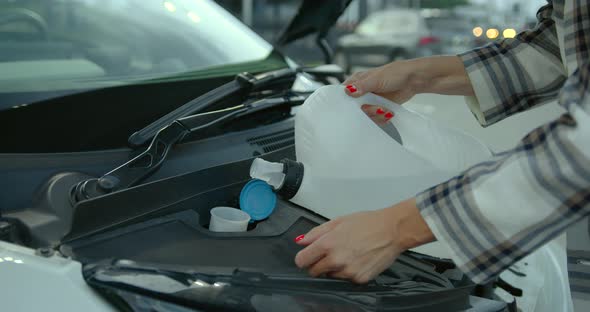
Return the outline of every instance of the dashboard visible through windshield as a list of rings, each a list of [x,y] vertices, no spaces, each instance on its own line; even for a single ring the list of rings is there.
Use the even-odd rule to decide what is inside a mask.
[[[270,54],[273,47],[212,1],[200,0],[0,0],[0,93],[54,92],[66,90],[90,89],[170,76],[217,66],[262,60]]]

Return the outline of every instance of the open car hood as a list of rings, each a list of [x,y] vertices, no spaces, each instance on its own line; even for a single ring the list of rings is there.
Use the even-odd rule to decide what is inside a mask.
[[[281,35],[277,41],[278,46],[282,46],[311,34],[317,33],[320,38],[325,36],[328,31],[335,23],[348,6],[352,0],[335,0],[325,1],[303,0],[297,13],[288,26]]]

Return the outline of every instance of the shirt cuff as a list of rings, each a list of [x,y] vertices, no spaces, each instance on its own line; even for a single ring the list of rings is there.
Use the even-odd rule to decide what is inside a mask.
[[[482,268],[473,266],[474,260],[467,255],[467,252],[470,248],[469,243],[465,243],[470,239],[465,235],[465,230],[469,225],[461,221],[461,218],[456,216],[457,210],[453,205],[458,200],[449,200],[444,196],[449,196],[449,189],[454,189],[461,186],[462,183],[456,178],[441,184],[416,195],[417,206],[421,215],[429,227],[436,239],[440,243],[448,250],[452,260],[463,273],[476,284],[484,284],[496,276],[486,274]],[[457,196],[456,192],[453,196]]]
[[[475,95],[473,96],[468,96],[464,97],[467,105],[479,123],[484,127],[485,127],[499,120],[495,120],[490,122],[484,113],[485,110],[501,105],[497,98],[493,96],[491,86],[489,86],[489,79],[486,79],[486,70],[484,66],[473,64],[473,60],[475,52],[471,51],[458,55],[463,63]],[[481,103],[487,103],[489,107],[482,108]]]
[[[476,119],[483,127],[487,127],[487,123],[484,115],[482,111],[481,110],[479,102],[476,96],[465,96],[464,98],[467,105]]]

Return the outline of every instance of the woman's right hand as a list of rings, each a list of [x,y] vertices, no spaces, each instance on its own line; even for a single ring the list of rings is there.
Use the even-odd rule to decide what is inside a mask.
[[[358,97],[366,93],[371,92],[381,96],[399,104],[403,104],[419,93],[434,93],[450,95],[475,95],[471,83],[460,58],[456,56],[434,56],[423,58],[393,62],[382,66],[353,74],[343,83],[346,87],[346,93],[351,96]],[[394,114],[381,107],[367,103],[362,109],[376,122],[382,124],[388,122]]]
[[[366,93],[371,92],[381,96],[399,104],[403,104],[414,96],[417,92],[418,82],[411,79],[411,64],[407,61],[394,62],[375,68],[355,73],[342,84],[346,85],[346,93],[351,96],[358,97]]]
[[[345,92],[352,97],[358,97],[368,92],[374,93],[399,104],[403,104],[410,99],[417,93],[414,86],[410,84],[410,76],[407,62],[401,61],[387,64],[383,66],[355,73],[342,84],[346,85]],[[380,125],[387,123],[390,119],[394,117],[394,113],[383,107],[370,104],[364,104],[361,108],[374,122]]]

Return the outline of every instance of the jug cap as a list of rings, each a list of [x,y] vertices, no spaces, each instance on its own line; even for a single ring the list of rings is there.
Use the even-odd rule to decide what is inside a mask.
[[[241,191],[239,200],[240,202],[240,208],[251,216],[251,221],[256,221],[264,219],[270,216],[274,210],[277,202],[277,197],[272,188],[272,187],[262,180],[255,179],[248,182]]]

